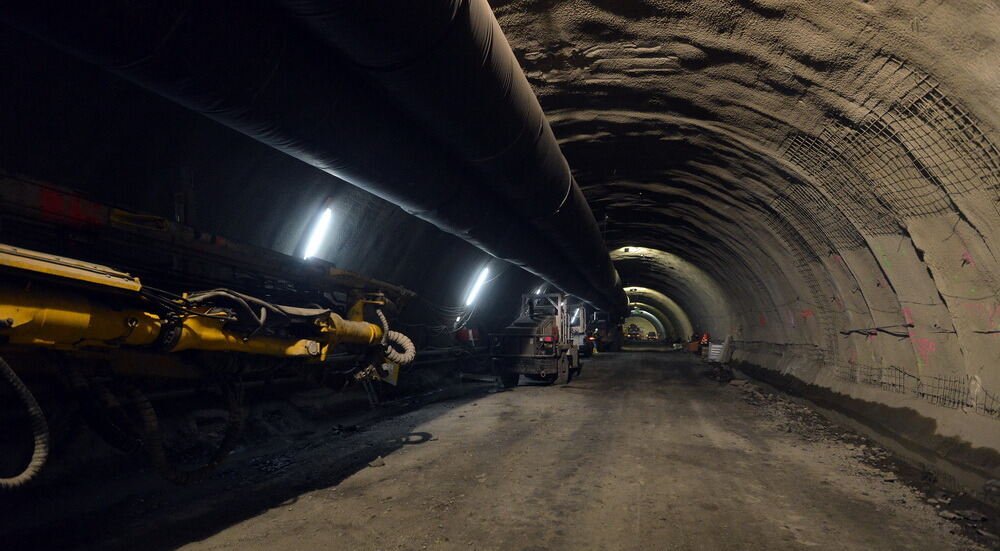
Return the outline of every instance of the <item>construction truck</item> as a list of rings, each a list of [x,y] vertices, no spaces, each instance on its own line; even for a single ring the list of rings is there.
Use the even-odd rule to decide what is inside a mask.
[[[568,311],[568,296],[558,293],[522,295],[519,313],[514,321],[499,334],[492,334],[491,359],[494,373],[498,376],[503,386],[509,388],[517,386],[522,375],[528,379],[550,384],[566,384],[575,376],[579,375],[581,369],[579,348],[574,342],[571,330],[572,313]]]

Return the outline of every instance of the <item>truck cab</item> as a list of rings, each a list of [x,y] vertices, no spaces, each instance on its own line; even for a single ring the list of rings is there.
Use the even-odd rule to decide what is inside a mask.
[[[582,302],[569,307],[570,314],[570,333],[574,344],[577,348],[580,357],[591,357],[595,348],[595,337],[589,327],[588,321],[588,310],[586,305]]]

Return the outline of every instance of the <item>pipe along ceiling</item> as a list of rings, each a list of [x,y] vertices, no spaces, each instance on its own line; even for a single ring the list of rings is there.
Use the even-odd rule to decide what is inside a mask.
[[[486,1],[394,2],[390,9],[316,1],[165,3],[116,0],[89,7],[50,2],[3,4],[2,21],[323,171],[306,174],[304,165],[217,178],[201,194],[217,193],[236,204],[292,201],[274,191],[303,189],[315,195],[336,176],[608,310],[642,309],[684,337],[696,332],[735,339],[734,360],[821,389],[827,401],[954,462],[1000,479],[1000,169],[1000,14],[991,3],[962,0],[932,6],[918,0],[864,2],[747,0],[504,0]],[[342,245],[327,254],[380,277],[430,283],[423,271],[437,270],[451,287],[462,287],[486,261],[395,215],[390,204],[357,191],[344,191],[344,215],[371,218],[343,230],[368,248]],[[157,142],[164,157],[191,158],[176,144],[188,142],[218,152],[201,165],[273,155],[194,121]],[[189,119],[176,105],[135,98],[137,117],[104,110],[88,119],[63,108],[93,129],[133,128],[132,141],[154,140],[135,120],[154,120],[160,129]],[[18,92],[24,104],[59,92],[86,105],[107,90],[120,102],[133,93],[103,82],[81,68],[79,80]],[[164,160],[131,150],[102,169],[122,171],[131,156],[144,161],[93,188],[156,175]],[[480,300],[497,300],[497,313],[541,282],[507,273]],[[87,167],[90,140],[59,135],[45,143],[68,168]],[[290,234],[273,213],[249,224],[234,208],[222,221],[235,235]],[[6,165],[32,156],[31,140],[17,140],[0,149]],[[38,68],[69,63],[38,47],[44,62],[24,63],[28,79],[46,79]],[[7,55],[13,65],[34,50],[8,34]],[[61,124],[39,107],[33,128],[42,133]]]
[[[49,2],[4,4],[2,18],[7,23],[184,106],[373,193],[501,258],[532,272],[603,309],[619,314],[626,308],[621,283],[610,262],[591,211],[572,175],[533,93],[485,0],[396,3],[394,10],[357,3],[290,1],[275,7],[237,2],[138,2],[122,0],[87,6]]]

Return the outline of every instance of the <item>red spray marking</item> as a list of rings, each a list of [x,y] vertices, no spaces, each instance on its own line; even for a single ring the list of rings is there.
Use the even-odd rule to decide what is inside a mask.
[[[759,321],[760,325],[765,325],[767,324],[767,320],[765,315],[763,314],[765,313],[760,313],[759,316]]]
[[[814,315],[814,311],[811,309],[806,309],[801,312],[803,319],[808,319],[812,317]]]
[[[962,257],[963,261],[963,265],[969,265],[973,266],[975,265],[970,253],[967,249],[963,249]]]
[[[834,255],[833,257],[836,263],[842,266],[844,266],[844,262],[842,257],[839,255]]]
[[[910,309],[906,308],[904,308],[902,312],[904,316],[904,319],[907,324],[912,324],[913,322],[912,313]]]
[[[921,357],[926,361],[928,360],[928,355],[936,350],[936,343],[928,339],[913,339],[916,350]]]

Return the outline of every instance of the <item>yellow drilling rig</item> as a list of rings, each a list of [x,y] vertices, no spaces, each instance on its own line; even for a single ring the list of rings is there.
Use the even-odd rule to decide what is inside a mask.
[[[334,355],[346,350],[357,360],[351,374],[356,380],[397,377],[399,368],[415,359],[415,348],[408,337],[390,329],[381,308],[385,300],[379,293],[357,296],[344,317],[318,304],[281,305],[224,287],[177,295],[144,285],[135,277],[109,267],[0,244],[0,365],[0,374],[17,396],[30,421],[35,446],[22,472],[0,478],[0,488],[20,486],[34,478],[44,465],[49,451],[49,431],[43,411],[20,375],[31,374],[60,378],[71,390],[99,403],[105,431],[117,432],[120,446],[143,448],[160,474],[177,483],[193,482],[215,469],[234,447],[242,422],[237,376],[249,366],[289,366],[306,372],[322,369]],[[185,471],[170,463],[162,442],[157,415],[148,398],[131,381],[138,377],[207,379],[218,385],[230,410],[224,437],[207,465]],[[374,322],[364,321],[366,305],[377,314]]]

